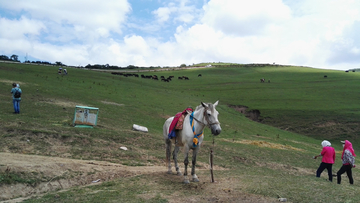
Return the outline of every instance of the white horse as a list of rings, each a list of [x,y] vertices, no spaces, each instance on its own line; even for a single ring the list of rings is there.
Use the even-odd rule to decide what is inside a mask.
[[[200,182],[197,176],[195,173],[196,157],[199,150],[204,137],[203,131],[206,125],[210,128],[213,135],[218,135],[221,133],[221,129],[220,124],[218,120],[218,111],[215,109],[218,104],[218,101],[213,104],[201,102],[201,105],[197,106],[195,110],[192,114],[188,114],[184,119],[183,125],[183,129],[176,131],[176,138],[168,139],[169,128],[171,123],[174,118],[175,117],[171,117],[166,120],[163,126],[163,133],[165,141],[166,147],[166,158],[168,165],[168,173],[172,175],[171,166],[171,161],[170,159],[172,147],[173,142],[175,146],[173,153],[173,157],[177,175],[182,175],[178,165],[177,159],[177,155],[179,151],[179,147],[183,145],[184,157],[185,155],[184,162],[185,167],[184,178],[184,183],[190,183],[187,174],[187,167],[189,163],[188,158],[189,149],[193,150],[191,175],[194,182]],[[194,140],[195,134],[198,141],[197,145],[194,144],[195,138]]]

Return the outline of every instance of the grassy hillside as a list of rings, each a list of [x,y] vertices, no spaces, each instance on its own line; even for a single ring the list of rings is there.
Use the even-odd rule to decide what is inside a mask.
[[[215,163],[219,170],[215,170],[215,176],[219,186],[208,184],[209,171],[199,170],[201,182],[184,186],[181,182],[181,178],[165,178],[161,175],[150,176],[142,175],[118,179],[95,186],[83,188],[78,188],[57,194],[60,198],[54,199],[54,193],[27,202],[46,202],[50,201],[71,202],[75,199],[81,202],[97,200],[101,202],[123,201],[130,202],[172,202],[173,190],[178,190],[178,198],[189,201],[192,197],[201,202],[221,201],[235,201],[247,194],[269,198],[273,201],[280,196],[294,202],[359,202],[360,198],[357,194],[360,190],[360,181],[358,169],[353,169],[355,186],[349,186],[345,176],[341,186],[326,181],[326,173],[319,179],[315,178],[315,172],[321,160],[312,160],[312,156],[320,152],[322,139],[330,140],[338,153],[333,170],[337,171],[341,167],[340,153],[341,149],[340,140],[348,139],[354,143],[355,152],[359,150],[358,145],[360,113],[358,89],[360,85],[357,81],[360,77],[357,73],[297,67],[276,66],[254,67],[223,66],[214,68],[144,73],[145,75],[154,74],[161,76],[175,76],[171,82],[164,82],[147,79],[114,75],[109,73],[78,69],[68,69],[69,75],[57,75],[57,68],[32,65],[0,63],[0,151],[5,152],[62,157],[74,159],[87,159],[107,161],[131,166],[164,165],[164,170],[158,172],[165,175],[165,150],[162,138],[162,126],[166,118],[173,115],[189,106],[195,107],[202,102],[214,102],[219,99],[219,118],[223,131],[215,140],[214,146],[209,130],[205,129],[205,140],[198,158],[200,168],[207,166],[210,148],[213,147],[215,152]],[[93,129],[72,128],[75,104],[100,108],[98,126]],[[21,115],[13,114],[10,91],[12,82],[19,83],[23,92],[23,99],[21,103]],[[252,121],[231,107],[237,105],[247,106],[251,110],[258,109],[261,113],[261,123]],[[0,184],[13,184],[20,181],[6,179],[9,175],[4,172],[7,166],[0,163]],[[36,182],[47,182],[51,178],[37,176],[31,173],[18,174],[14,174]],[[149,133],[143,133],[131,130],[133,124],[145,126],[149,129]],[[177,76],[187,76],[191,80],[178,80]],[[120,145],[128,147],[128,151],[119,150]],[[152,195],[144,198],[144,191]],[[260,78],[265,78],[266,83],[260,83]]]

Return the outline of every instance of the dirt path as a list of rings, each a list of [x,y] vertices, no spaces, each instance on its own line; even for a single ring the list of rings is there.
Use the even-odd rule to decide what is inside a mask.
[[[164,170],[164,166],[149,166],[133,167],[106,162],[99,161],[79,160],[54,157],[40,156],[9,153],[0,153],[0,172],[4,172],[20,174],[27,174],[44,180],[43,182],[36,184],[15,184],[9,185],[5,184],[0,187],[0,201],[5,200],[9,200],[19,196],[23,197],[27,197],[32,195],[44,193],[60,189],[66,189],[74,186],[96,184],[116,178],[134,176],[140,174],[144,174],[157,172]]]
[[[0,173],[7,173],[24,174],[33,179],[41,180],[41,182],[36,184],[5,184],[0,187],[0,203],[11,203],[20,202],[31,197],[45,194],[52,191],[65,190],[75,186],[86,186],[100,183],[123,177],[128,177],[146,174],[151,174],[158,178],[175,178],[166,174],[166,166],[156,166],[152,165],[146,166],[128,166],[101,161],[79,160],[55,157],[41,156],[10,153],[0,153]],[[183,197],[178,194],[174,194],[165,197],[170,202],[246,202],[250,203],[255,202],[277,202],[277,198],[270,198],[262,196],[244,193],[240,191],[234,193],[234,188],[239,187],[229,178],[217,181],[215,184],[207,181],[192,185],[190,183],[189,187],[193,187],[199,189],[211,191],[211,195],[205,197],[196,195],[194,196]],[[200,170],[209,170],[208,164],[202,163],[198,163],[203,166],[198,168]],[[216,165],[213,170],[228,170]]]

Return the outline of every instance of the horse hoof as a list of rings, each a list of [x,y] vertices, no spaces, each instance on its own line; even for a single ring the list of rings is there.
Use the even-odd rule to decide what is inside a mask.
[[[199,179],[198,178],[194,178],[193,181],[194,182],[199,182]]]
[[[184,180],[185,185],[186,184],[189,184],[191,182],[188,180]]]
[[[180,172],[177,173],[178,176],[182,176],[182,173]]]

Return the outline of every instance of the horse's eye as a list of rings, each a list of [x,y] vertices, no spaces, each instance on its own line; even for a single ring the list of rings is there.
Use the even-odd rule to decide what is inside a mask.
[[[210,118],[211,114],[210,113],[207,114]]]

